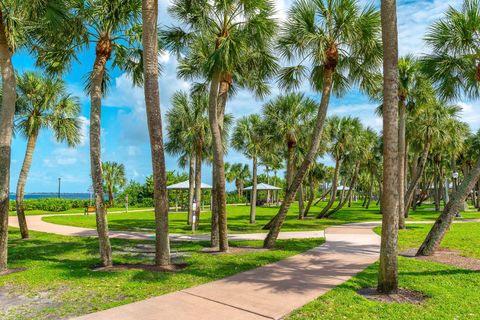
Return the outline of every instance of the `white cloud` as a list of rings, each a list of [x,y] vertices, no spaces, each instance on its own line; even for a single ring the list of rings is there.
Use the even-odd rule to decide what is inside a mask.
[[[88,140],[89,132],[89,121],[85,116],[81,116],[79,117],[80,121],[80,142],[79,146],[84,146]]]

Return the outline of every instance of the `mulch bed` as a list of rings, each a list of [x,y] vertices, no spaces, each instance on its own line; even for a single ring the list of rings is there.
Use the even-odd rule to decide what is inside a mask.
[[[364,288],[357,290],[357,293],[369,300],[378,302],[387,303],[422,304],[428,297],[419,292],[410,290],[402,289],[398,289],[397,293],[391,294],[387,294],[379,293],[376,288]]]
[[[480,272],[480,259],[476,259],[474,258],[461,256],[459,252],[451,250],[445,249],[440,249],[435,252],[433,256],[415,256],[417,250],[415,249],[401,251],[399,255],[406,257],[414,258],[418,260],[434,262],[445,264],[462,268],[466,269]]]
[[[0,272],[0,276],[4,276],[15,273],[22,272],[26,270],[25,268],[15,268],[11,269],[7,269],[6,271]]]
[[[213,254],[239,254],[255,252],[265,252],[271,250],[269,249],[262,248],[248,247],[229,247],[229,248],[228,252],[221,252],[220,253],[219,248],[208,248],[208,247],[200,250],[200,252],[204,253]]]
[[[182,270],[187,267],[187,263],[180,263],[176,264],[172,264],[165,266],[157,266],[149,264],[116,264],[110,267],[99,267],[97,266],[92,268],[93,271],[107,272],[126,271],[136,270],[140,271],[157,272],[177,272]]]

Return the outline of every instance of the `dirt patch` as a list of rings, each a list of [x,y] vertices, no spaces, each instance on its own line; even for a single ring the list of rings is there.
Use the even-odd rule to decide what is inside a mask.
[[[46,308],[59,306],[62,304],[54,301],[50,298],[51,296],[50,292],[39,292],[36,296],[30,297],[25,296],[21,294],[15,292],[13,288],[11,289],[7,287],[0,287],[0,312],[7,312],[21,309],[36,310],[40,310]]]
[[[129,271],[134,270],[140,271],[157,272],[177,272],[182,270],[188,266],[184,263],[172,264],[165,266],[158,266],[147,264],[142,264],[138,263],[136,264],[117,264],[110,267],[93,267],[92,271],[105,272]]]
[[[0,276],[4,276],[15,273],[21,272],[27,270],[24,268],[15,268],[11,269],[8,269],[5,271],[0,272]]]
[[[214,254],[239,254],[255,252],[265,252],[271,250],[269,249],[262,248],[248,247],[229,247],[229,248],[228,252],[221,252],[220,253],[219,248],[204,248],[199,251],[203,253]]]
[[[369,300],[384,303],[389,303],[420,304],[424,302],[427,298],[425,295],[419,292],[410,290],[402,289],[398,289],[397,293],[391,294],[387,294],[379,293],[376,288],[363,288],[358,290],[357,289],[357,293]]]
[[[459,252],[451,250],[446,249],[442,249],[438,250],[431,256],[415,256],[417,250],[415,249],[401,251],[399,255],[406,257],[414,258],[418,260],[434,262],[441,263],[462,268],[480,272],[480,259],[476,259],[474,258],[461,256]]]

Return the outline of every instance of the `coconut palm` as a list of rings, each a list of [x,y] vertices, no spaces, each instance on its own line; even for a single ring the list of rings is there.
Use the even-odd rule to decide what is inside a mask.
[[[316,121],[312,134],[311,144],[303,162],[298,170],[288,191],[267,237],[264,242],[264,247],[273,247],[290,206],[298,189],[302,183],[310,164],[316,159],[330,98],[332,91],[338,95],[346,92],[349,86],[356,85],[363,91],[369,91],[379,77],[377,71],[381,61],[380,18],[378,10],[372,5],[362,8],[356,0],[300,0],[295,2],[289,12],[287,20],[282,29],[278,43],[278,48],[282,56],[291,61],[303,61],[310,64],[310,71],[304,64],[285,68],[281,73],[280,82],[284,88],[298,87],[304,78],[308,78],[313,88],[321,93],[321,97]]]
[[[57,33],[71,22],[67,12],[68,2],[56,1],[29,1],[5,0],[0,3],[0,67],[3,95],[0,110],[0,225],[0,273],[7,269],[8,251],[8,225],[9,195],[10,163],[13,122],[16,103],[16,78],[14,66],[12,59],[15,53],[23,49],[27,52],[37,53],[37,46],[31,45],[41,38],[52,44],[57,38]]]
[[[238,120],[232,134],[232,147],[241,152],[246,156],[252,160],[252,181],[251,200],[250,219],[250,223],[255,223],[256,211],[257,187],[257,177],[258,159],[262,151],[269,141],[268,135],[265,129],[265,124],[258,114],[254,114],[243,117]]]
[[[103,186],[100,135],[101,131],[100,123],[101,115],[102,97],[106,94],[110,80],[107,67],[117,68],[130,74],[134,84],[140,84],[143,80],[143,58],[140,43],[140,32],[141,0],[94,0],[90,1],[77,1],[72,3],[75,13],[71,29],[59,32],[58,37],[63,41],[57,41],[50,50],[45,42],[39,44],[45,47],[40,55],[41,59],[40,63],[48,72],[59,73],[68,70],[73,60],[78,60],[77,56],[81,49],[87,46],[95,45],[95,59],[92,69],[88,74],[85,90],[89,93],[91,102],[90,115],[90,143],[91,175],[95,198],[101,262],[102,266],[112,266],[112,258],[103,192]],[[159,150],[162,154],[164,149],[155,147],[155,143],[162,143],[157,140],[162,133],[158,131],[155,140],[151,138],[152,150]],[[147,91],[146,103],[148,107],[154,97],[147,94],[154,92]],[[161,160],[157,158],[153,165],[162,167]],[[163,203],[167,198],[162,196],[161,205],[163,209],[168,205]],[[150,62],[158,69],[158,58]],[[150,130],[152,125],[151,118],[147,117]],[[162,194],[164,188],[156,185],[161,190]],[[159,217],[160,213],[156,211],[156,217]],[[146,88],[152,84],[148,83]],[[159,180],[165,181],[163,177]]]
[[[55,79],[42,76],[35,72],[25,72],[17,78],[17,103],[15,121],[15,126],[16,130],[27,139],[27,147],[20,175],[17,183],[16,198],[16,207],[22,238],[29,238],[28,229],[25,217],[24,206],[24,191],[29,171],[32,163],[33,155],[38,137],[41,131],[45,129],[53,131],[56,142],[66,142],[71,148],[79,143],[81,138],[80,133],[80,121],[79,117],[80,109],[78,98],[73,97],[66,92],[66,88],[64,82],[60,79]]]
[[[114,162],[107,161],[102,163],[103,180],[105,181],[105,185],[108,193],[109,201],[109,206],[113,208],[114,202],[114,192],[116,188],[121,188],[125,186],[127,182],[125,174],[125,169],[124,165]]]
[[[326,129],[326,137],[328,137],[328,151],[333,159],[335,160],[335,170],[332,182],[331,196],[327,204],[317,216],[317,218],[321,218],[326,217],[328,212],[336,199],[337,189],[340,171],[344,160],[345,160],[346,156],[352,153],[357,154],[361,144],[359,142],[363,128],[359,119],[357,118],[332,116],[327,120]]]
[[[189,202],[188,223],[192,224],[192,202],[194,195],[193,191],[195,187],[195,200],[200,204],[201,190],[201,167],[204,156],[204,152],[209,139],[208,106],[208,97],[203,94],[192,94],[189,96],[186,92],[178,91],[172,96],[172,107],[167,113],[167,129],[168,141],[166,144],[166,150],[173,154],[177,154],[182,153],[189,158],[191,180],[189,180]],[[201,206],[197,206],[198,211]]]
[[[189,0],[176,0],[170,8],[170,13],[188,27],[188,32],[178,28],[171,28],[165,37],[167,47],[179,52],[184,49],[184,57],[180,63],[179,72],[180,76],[191,79],[199,79],[209,85],[209,116],[213,148],[214,200],[217,209],[214,215],[218,216],[220,251],[228,251],[224,162],[223,158],[224,154],[221,136],[223,121],[228,95],[236,86],[251,89],[258,95],[263,95],[268,92],[267,79],[275,73],[277,66],[275,56],[271,53],[272,39],[271,35],[275,33],[276,23],[272,17],[274,12],[272,2],[268,0],[260,0],[255,2],[216,0],[212,1],[204,0],[193,2]]]
[[[381,293],[387,294],[398,291],[398,250],[397,246],[399,213],[398,174],[399,155],[398,144],[399,135],[398,126],[398,41],[396,4],[396,0],[381,0],[381,15],[383,50],[383,182],[381,203],[382,207],[382,228],[379,271],[377,290]]]

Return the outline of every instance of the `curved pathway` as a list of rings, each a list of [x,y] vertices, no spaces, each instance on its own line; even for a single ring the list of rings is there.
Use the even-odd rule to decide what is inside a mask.
[[[34,215],[30,216],[27,216],[27,223],[30,230],[69,236],[77,236],[96,237],[98,232],[94,229],[70,226],[55,224],[43,221],[43,217],[51,216],[53,215]],[[117,238],[135,240],[154,240],[154,233],[150,232],[116,231],[110,231],[109,234],[111,238]],[[324,237],[324,230],[318,231],[307,231],[281,232],[279,238],[280,239],[294,239],[317,238]],[[169,238],[173,241],[210,241],[210,234],[177,234],[171,233]],[[228,236],[229,240],[263,240],[267,233],[251,233],[249,234],[229,234]],[[18,220],[16,216],[9,216],[9,225],[13,227],[19,228]],[[70,217],[77,214],[69,214]]]

